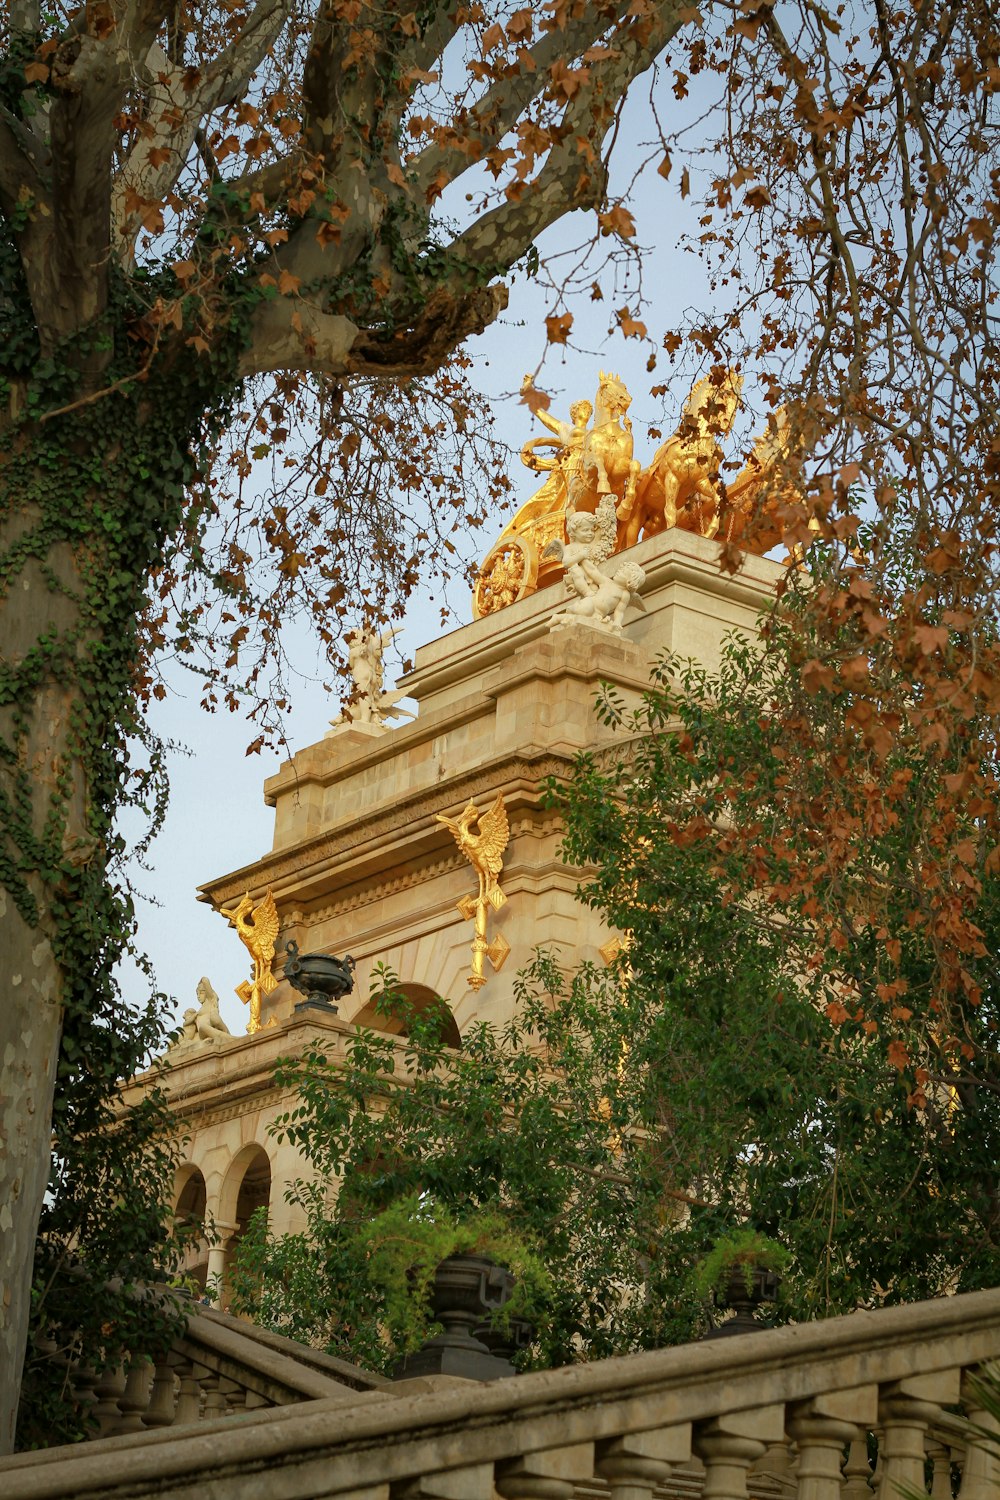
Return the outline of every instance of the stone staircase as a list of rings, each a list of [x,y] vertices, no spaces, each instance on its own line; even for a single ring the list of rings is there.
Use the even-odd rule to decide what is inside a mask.
[[[1000,1500],[1000,1434],[984,1410],[975,1382],[984,1367],[1000,1360],[1000,1291],[987,1291],[532,1374],[485,1385],[439,1376],[395,1384],[212,1311],[199,1309],[167,1359],[77,1381],[106,1435],[88,1443],[0,1460],[1,1500],[111,1500],[335,1500],[578,1500],[653,1500],[654,1495],[710,1500],[898,1500],[905,1486],[921,1491],[929,1480],[933,1500]]]

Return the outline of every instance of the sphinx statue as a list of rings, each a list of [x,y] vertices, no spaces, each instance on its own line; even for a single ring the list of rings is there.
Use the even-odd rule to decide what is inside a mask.
[[[227,1025],[221,1018],[218,995],[208,978],[203,975],[196,988],[196,997],[199,1003],[197,1007],[188,1007],[183,1014],[181,1031],[170,1050],[199,1043],[211,1043],[231,1034]]]

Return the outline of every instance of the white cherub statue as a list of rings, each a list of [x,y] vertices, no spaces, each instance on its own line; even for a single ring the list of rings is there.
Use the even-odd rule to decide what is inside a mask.
[[[636,604],[640,609],[645,609],[638,592],[645,581],[645,571],[634,561],[626,560],[620,563],[612,575],[594,569],[598,581],[593,590],[572,600],[552,621],[553,628],[567,624],[576,619],[584,619],[591,625],[614,634],[622,634],[625,613],[630,603]]]
[[[402,626],[393,626],[381,631],[368,627],[356,629],[346,637],[349,667],[354,685],[351,702],[333,723],[335,728],[351,724],[364,724],[383,728],[387,717],[412,717],[409,711],[396,706],[398,700],[406,696],[404,689],[387,692],[383,689],[384,676],[383,653],[394,637],[401,632]]]
[[[568,589],[583,598],[594,592],[605,578],[599,567],[613,554],[617,533],[614,495],[604,495],[593,513],[571,510],[566,513],[567,543],[555,538],[544,550],[542,557],[554,557],[563,563],[565,571],[564,580]]]

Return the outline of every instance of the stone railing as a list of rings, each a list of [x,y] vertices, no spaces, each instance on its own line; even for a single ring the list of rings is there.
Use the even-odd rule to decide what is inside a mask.
[[[393,1389],[386,1379],[198,1303],[187,1314],[185,1334],[174,1341],[168,1353],[156,1359],[134,1359],[101,1371],[85,1364],[76,1364],[68,1374],[80,1406],[93,1427],[95,1439],[183,1426],[247,1412],[326,1398],[341,1399],[362,1390]]]
[[[198,1427],[138,1432],[0,1461],[0,1495],[6,1500],[142,1500],[156,1496],[180,1500],[418,1500],[566,1500],[610,1494],[611,1500],[650,1500],[655,1493],[718,1500],[784,1496],[794,1500],[895,1500],[907,1485],[920,1490],[930,1478],[934,1500],[999,1500],[1000,1450],[977,1430],[991,1422],[977,1404],[974,1375],[1000,1356],[1000,1291],[988,1291],[534,1374],[483,1386],[443,1377],[362,1391],[342,1385],[322,1357],[303,1350],[299,1377],[275,1363],[265,1400],[293,1402],[250,1411],[248,1371],[237,1372],[221,1333],[232,1332],[232,1320],[205,1316],[213,1331],[184,1354],[189,1363],[211,1372]],[[156,1401],[137,1420],[143,1427],[156,1426]],[[318,1383],[296,1401],[292,1390],[298,1380]],[[129,1421],[136,1412],[123,1392],[116,1404]],[[275,1358],[299,1363],[282,1349],[262,1343]],[[874,1474],[869,1467],[869,1433],[878,1455]],[[318,1391],[325,1378],[337,1385],[335,1394]]]

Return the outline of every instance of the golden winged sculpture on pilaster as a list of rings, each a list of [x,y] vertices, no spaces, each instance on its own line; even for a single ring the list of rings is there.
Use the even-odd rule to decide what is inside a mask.
[[[475,933],[472,945],[471,971],[466,982],[476,991],[485,984],[484,959],[488,956],[494,969],[499,972],[511,949],[501,933],[489,944],[486,937],[488,908],[499,910],[507,899],[499,884],[499,877],[510,833],[503,793],[498,791],[491,807],[481,814],[474,800],[470,800],[456,821],[443,814],[435,815],[436,820],[448,828],[460,850],[476,871],[479,882],[478,896],[464,896],[456,905],[466,920],[475,919]]]
[[[264,897],[255,907],[248,891],[236,907],[222,912],[233,927],[250,954],[253,966],[250,980],[245,980],[235,988],[235,994],[251,1008],[246,1033],[253,1034],[259,1030],[262,998],[274,990],[278,982],[272,971],[275,945],[280,923],[271,888],[269,886]]]

